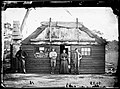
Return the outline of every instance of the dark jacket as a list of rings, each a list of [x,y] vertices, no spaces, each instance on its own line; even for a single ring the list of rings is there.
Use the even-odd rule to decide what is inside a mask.
[[[20,58],[25,59],[27,57],[27,53],[25,51],[21,50],[19,50],[16,54],[15,56],[19,59],[22,59]]]

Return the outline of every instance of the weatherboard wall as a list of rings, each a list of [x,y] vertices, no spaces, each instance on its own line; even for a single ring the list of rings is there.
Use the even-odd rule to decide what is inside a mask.
[[[81,49],[79,48],[83,47],[89,47],[91,48],[91,52],[90,56],[84,56],[84,54],[80,64],[79,71],[81,73],[104,73],[105,71],[105,49],[104,45],[88,45],[84,46],[78,45],[72,45],[70,46],[71,58],[70,56],[71,60],[71,73],[74,73],[74,70],[72,60],[74,60],[74,57],[73,59],[72,55],[74,52],[75,48]],[[56,74],[59,74],[60,66],[60,45],[35,45],[31,44],[29,45],[22,45],[22,49],[28,53],[28,56],[26,60],[26,69],[27,73],[47,73],[49,74],[51,69],[50,66],[50,61],[49,57],[39,58],[35,58],[34,54],[35,50],[35,47],[43,47],[43,46],[48,48],[49,49],[50,47],[54,47],[56,50],[58,54],[57,61],[57,63],[55,71]],[[49,54],[49,51],[48,52]]]
[[[105,73],[105,49],[104,45],[93,45],[91,46],[72,46],[72,50],[71,48],[72,53],[74,53],[74,49],[76,48],[80,49],[82,47],[90,47],[91,49],[91,54],[88,56],[89,55],[85,56],[83,54],[83,57],[80,62],[79,68],[79,72],[82,73]],[[72,72],[74,72],[73,63],[72,65]]]

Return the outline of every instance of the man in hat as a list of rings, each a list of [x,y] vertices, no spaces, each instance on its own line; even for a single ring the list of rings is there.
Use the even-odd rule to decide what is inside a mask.
[[[49,54],[51,65],[51,74],[54,74],[56,65],[57,51],[56,53],[54,47],[51,52]]]

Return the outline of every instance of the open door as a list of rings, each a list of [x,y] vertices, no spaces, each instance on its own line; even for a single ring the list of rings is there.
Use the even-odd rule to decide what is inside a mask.
[[[71,58],[70,54],[71,56],[70,51],[70,46],[66,45],[68,46],[64,45],[60,45],[60,54],[63,53],[64,48],[65,49],[67,54],[68,54],[69,65],[70,64],[72,63],[70,63],[71,61],[70,57]],[[71,69],[69,71],[71,74]]]
[[[60,45],[60,54],[63,53],[64,48],[65,49],[67,54],[69,55],[68,53],[69,49],[67,48],[71,46]]]

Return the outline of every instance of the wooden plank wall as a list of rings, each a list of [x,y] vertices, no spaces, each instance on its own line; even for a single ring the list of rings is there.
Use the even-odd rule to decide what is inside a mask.
[[[72,46],[71,49],[73,55],[75,48],[81,49],[79,48],[83,47],[90,47],[91,49],[91,55],[89,56],[83,56],[82,61],[81,59],[81,64],[79,68],[79,72],[82,73],[105,73],[105,51],[104,46],[99,46],[101,45],[97,46]],[[73,65],[72,63],[72,67],[71,65],[72,69],[71,70],[73,74],[74,71],[73,66]],[[73,59],[72,56],[71,59]]]
[[[26,51],[28,55],[27,59],[26,60],[26,72],[29,73],[49,73],[50,71],[50,63],[48,62],[50,62],[48,58],[44,59],[40,58],[35,58],[34,55],[34,49],[35,51],[34,45],[22,45],[22,49]]]
[[[49,57],[45,58],[35,58],[34,55],[35,45],[22,45],[22,49],[26,51],[28,53],[28,57],[26,61],[26,72],[29,73],[48,73],[49,74],[51,69],[50,65],[50,61]],[[59,50],[60,52],[59,48],[60,50],[59,46],[52,46],[56,49],[58,50],[56,50],[58,54],[56,66],[55,73],[59,73],[59,67],[60,63],[59,58]]]
[[[79,48],[84,47],[90,47],[91,49],[91,55],[89,56],[83,56],[83,59],[82,57],[80,68],[79,66],[80,73],[105,73],[105,51],[104,46],[79,46],[75,45],[77,46],[71,46],[71,60],[73,60],[72,55],[74,52],[75,48],[81,49]],[[47,58],[35,58],[34,55],[34,45],[22,45],[22,49],[26,51],[28,53],[28,57],[26,61],[26,72],[29,73],[50,73],[50,61],[49,57]],[[51,46],[57,51],[58,55],[57,59],[57,63],[55,71],[56,74],[59,74],[60,64],[60,46]],[[71,63],[71,73],[75,72],[74,71],[73,67],[73,63]]]

